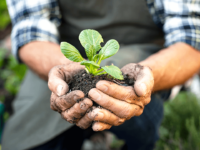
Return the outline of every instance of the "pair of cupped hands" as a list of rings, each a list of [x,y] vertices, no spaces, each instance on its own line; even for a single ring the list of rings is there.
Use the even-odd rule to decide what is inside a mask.
[[[50,103],[50,107],[55,111],[59,112],[64,119],[69,122],[75,124],[79,127],[83,129],[88,128],[92,123],[92,129],[95,131],[102,131],[106,129],[109,129],[113,126],[117,126],[123,124],[127,120],[135,116],[138,116],[142,114],[145,106],[150,102],[151,98],[151,94],[154,84],[154,80],[152,72],[150,68],[133,63],[125,65],[121,70],[124,74],[127,74],[129,78],[133,78],[135,82],[133,86],[125,86],[119,85],[109,81],[102,80],[97,83],[95,88],[91,89],[88,94],[89,98],[86,98],[83,92],[79,90],[69,92],[69,87],[68,83],[72,80],[73,75],[74,75],[84,68],[84,66],[82,66],[78,63],[73,62],[68,65],[63,65],[57,66],[51,69],[49,73],[49,79],[48,84],[49,88],[52,92]],[[97,107],[93,106],[93,101],[99,105],[102,107]]]

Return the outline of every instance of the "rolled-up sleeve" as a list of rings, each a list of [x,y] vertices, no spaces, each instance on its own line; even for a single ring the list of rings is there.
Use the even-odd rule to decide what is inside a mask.
[[[183,42],[188,44],[195,48],[195,49],[200,50],[200,0],[151,0],[147,0],[147,3],[150,9],[150,11],[153,16],[154,20],[163,30],[165,34],[165,46],[167,47],[178,42]]]
[[[12,21],[13,27],[11,36],[12,40],[12,51],[16,58],[19,60],[18,56],[18,52],[19,48],[28,43],[32,41],[48,41],[56,43],[60,42],[59,41],[59,34],[57,28],[60,23],[60,19],[61,17],[58,5],[56,0],[7,0],[7,3],[10,16]]]

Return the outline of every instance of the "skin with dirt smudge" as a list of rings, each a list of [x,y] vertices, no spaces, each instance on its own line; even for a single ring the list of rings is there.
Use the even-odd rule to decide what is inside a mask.
[[[141,81],[145,81],[144,84],[135,84],[132,90],[135,93],[139,96],[144,94],[147,98],[151,96],[145,95],[150,91],[157,91],[170,88],[176,85],[183,83],[199,71],[200,67],[200,52],[193,48],[187,44],[183,43],[177,43],[156,53],[152,55],[143,61],[138,64],[151,68],[151,72],[154,80],[154,85],[151,84],[152,76],[148,77],[150,74],[146,74],[143,76],[136,77]],[[102,121],[93,125],[93,130],[98,131],[103,130],[109,128],[113,125],[120,124],[127,115],[134,117],[135,109],[138,109],[138,115],[142,113],[139,105],[131,104],[129,103],[136,98],[129,99],[126,101],[120,100],[124,92],[131,96],[130,92],[131,88],[122,88],[120,87],[105,81],[101,81],[97,83],[97,87],[89,92],[90,97],[93,97],[93,101],[97,102],[101,105],[106,107],[112,109],[111,105],[114,105],[115,110],[119,112],[122,105],[125,110],[117,115],[113,113],[112,114],[108,113],[103,109],[93,109],[97,111],[92,111],[91,115],[84,115],[76,124],[83,128],[87,126],[88,122],[97,120],[100,121],[100,117]],[[46,80],[48,79],[48,73],[53,66],[60,65],[69,65],[71,62],[63,56],[58,45],[48,42],[31,42],[20,48],[19,53],[20,59],[39,75],[41,77]],[[64,96],[67,92],[68,86],[64,80],[64,79],[69,80],[63,76],[56,76],[56,72],[55,76],[49,76],[49,80],[51,83],[49,87],[54,94],[58,97]],[[76,108],[67,103],[66,105],[67,107],[66,111],[71,108],[71,112],[81,112],[83,115],[80,105],[76,105]],[[133,71],[127,71],[130,70],[134,70],[133,64],[128,64],[123,71],[125,71],[134,77]],[[114,89],[118,89],[117,98],[115,98],[106,93]],[[101,85],[105,84],[110,88],[101,89]],[[78,66],[74,65],[76,67],[71,67],[71,73],[73,73],[72,69],[76,70]],[[71,118],[66,120],[71,120],[73,117],[78,118],[69,114],[67,115]],[[95,94],[100,94],[100,97],[94,98]],[[87,103],[90,104],[91,100],[87,99]],[[148,103],[148,100],[144,100],[144,104]],[[62,105],[56,104],[57,108]],[[88,111],[92,108],[88,106]],[[147,88],[152,87],[152,90]],[[54,111],[57,109],[53,107]],[[88,114],[86,110],[84,113]],[[51,102],[54,102],[52,98]],[[70,101],[74,101],[72,98]],[[107,92],[104,90],[107,89]],[[77,93],[74,94],[78,95]],[[140,101],[141,99],[137,100]]]
[[[132,78],[136,81],[134,85],[128,86],[125,87],[109,81],[103,80],[99,81],[96,85],[96,88],[91,89],[88,94],[90,99],[86,99],[86,98],[78,103],[73,102],[73,106],[66,102],[74,99],[70,96],[76,94],[76,98],[77,96],[76,102],[84,97],[84,94],[80,91],[76,90],[62,96],[57,96],[53,93],[52,95],[53,99],[51,99],[51,108],[61,113],[62,117],[66,120],[71,123],[76,123],[76,125],[84,129],[88,128],[93,122],[93,130],[102,130],[110,128],[112,124],[117,126],[123,123],[134,116],[138,116],[141,115],[146,104],[150,103],[150,97],[153,85],[154,84],[153,75],[151,71],[148,67],[144,67],[138,64],[131,64],[122,68],[122,72],[130,78]],[[52,77],[63,75],[62,79],[67,76],[62,73],[58,73],[60,72],[56,70],[65,70],[60,68],[61,66],[52,69],[49,75],[50,79],[54,78]],[[82,109],[82,105],[87,106],[85,110],[91,108],[92,104],[91,100],[92,100],[102,107],[97,107],[93,106],[89,111],[80,110]],[[147,87],[148,89],[141,87],[142,82],[149,82]],[[67,97],[67,101],[63,100],[63,96]],[[102,124],[105,128],[98,129]],[[69,69],[69,66],[64,66],[62,67]],[[120,109],[116,109],[117,106]],[[84,114],[83,118],[81,114]],[[136,84],[136,87],[133,86]],[[110,101],[104,101],[109,100]]]

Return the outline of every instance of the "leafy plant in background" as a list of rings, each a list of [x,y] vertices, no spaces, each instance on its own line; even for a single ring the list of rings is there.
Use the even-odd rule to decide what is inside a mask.
[[[7,50],[0,48],[0,79],[1,85],[3,82],[3,87],[0,87],[2,91],[0,97],[0,102],[1,102],[5,103],[7,96],[10,95],[15,96],[19,89],[21,83],[26,71],[27,67],[23,64],[18,64],[14,57],[10,54],[8,56],[7,51]],[[4,121],[6,121],[9,117],[9,113],[7,112],[5,112],[4,115]],[[7,92],[4,91],[6,90]]]
[[[19,64],[14,57],[10,54],[11,55],[6,56],[6,50],[0,48],[0,64],[1,72],[0,77],[4,82],[4,87],[10,94],[14,95],[18,92],[20,84],[25,74],[27,67],[23,64]],[[5,63],[3,63],[4,61]],[[6,59],[6,62],[5,61]]]
[[[83,59],[83,58],[77,49],[72,45],[66,42],[62,42],[61,45],[61,50],[64,55],[70,60],[76,62],[81,62],[80,64],[85,66],[85,70],[89,73],[95,76],[104,74],[108,74],[112,76],[114,78],[121,80],[123,80],[123,76],[121,71],[118,67],[113,65],[109,66],[101,67],[100,66],[101,61],[110,57],[117,53],[119,49],[119,45],[117,41],[113,39],[109,40],[105,45],[104,47],[100,47],[102,46],[100,44],[104,41],[100,33],[94,30],[89,29],[85,30],[84,30],[80,33],[79,38],[80,42],[85,49],[86,54],[88,58],[88,61]],[[97,54],[98,50],[100,52]]]
[[[9,14],[7,9],[6,0],[0,0],[0,20],[1,18],[0,25],[0,30],[4,29],[10,22],[10,19]]]
[[[192,93],[186,92],[182,92],[173,100],[165,103],[164,108],[164,119],[160,128],[160,140],[157,142],[155,150],[161,150],[159,149],[168,150],[199,150],[200,148],[200,106],[199,101]]]

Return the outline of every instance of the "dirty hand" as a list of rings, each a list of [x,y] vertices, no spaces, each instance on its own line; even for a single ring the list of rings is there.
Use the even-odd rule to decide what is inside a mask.
[[[111,126],[117,126],[123,123],[134,116],[140,116],[143,112],[144,106],[148,104],[151,98],[151,94],[154,84],[154,80],[153,75],[150,68],[142,66],[138,64],[133,64],[133,63],[125,66],[121,69],[123,73],[128,75],[129,78],[134,78],[135,82],[133,86],[124,86],[118,85],[112,82],[102,80],[97,83],[96,88],[89,90],[89,95],[93,101],[94,101],[98,104],[104,108],[96,108],[89,112],[87,118],[89,118],[93,121],[95,121],[92,127],[94,131],[100,131],[111,128]]]
[[[79,121],[79,120],[93,104],[93,102],[89,99],[84,97],[84,93],[82,91],[76,90],[69,93],[67,93],[69,89],[68,83],[72,80],[72,76],[74,75],[84,68],[84,66],[82,66],[78,63],[73,62],[68,65],[63,65],[57,66],[51,69],[49,73],[49,77],[48,84],[49,88],[52,92],[50,105],[51,109],[52,109],[59,112],[64,119],[71,123],[75,123]],[[81,99],[84,98],[83,100],[79,102],[76,102]]]

